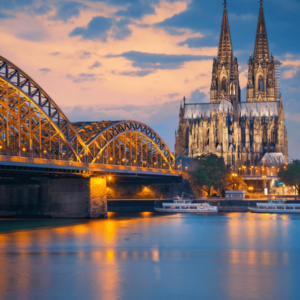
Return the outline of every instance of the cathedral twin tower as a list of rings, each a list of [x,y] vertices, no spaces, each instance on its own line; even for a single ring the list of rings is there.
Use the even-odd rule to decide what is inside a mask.
[[[176,156],[183,156],[196,157],[204,153],[210,152],[224,157],[225,163],[236,167],[258,163],[266,153],[273,153],[271,156],[288,160],[287,134],[285,126],[283,109],[280,91],[280,62],[274,60],[273,56],[270,56],[263,6],[263,1],[260,1],[260,8],[255,42],[254,53],[249,59],[247,90],[247,102],[241,102],[240,91],[238,61],[233,55],[226,0],[225,0],[223,17],[217,58],[213,60],[212,79],[210,93],[210,104],[186,104],[184,99],[184,105],[180,107],[179,126],[176,136],[175,152]]]

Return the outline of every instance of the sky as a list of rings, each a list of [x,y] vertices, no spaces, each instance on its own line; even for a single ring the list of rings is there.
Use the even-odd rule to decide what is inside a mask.
[[[48,0],[0,0],[0,35],[1,41],[0,54],[21,68],[43,88],[59,106],[71,121],[132,120],[142,121],[153,128],[174,151],[175,131],[178,127],[180,103],[185,95],[187,102],[205,103],[209,101],[213,57],[216,57],[221,26],[223,10],[222,0],[87,0],[70,1]],[[300,159],[300,96],[300,28],[299,24],[300,0],[266,0],[264,4],[266,23],[270,50],[275,58],[282,62],[282,95],[288,134],[290,159]],[[240,71],[240,82],[242,93],[242,101],[246,101],[247,65],[249,55],[253,53],[259,9],[259,0],[228,0],[228,13],[234,54],[238,59]]]

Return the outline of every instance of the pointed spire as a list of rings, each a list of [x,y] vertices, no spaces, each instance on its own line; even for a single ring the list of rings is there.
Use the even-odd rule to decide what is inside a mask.
[[[224,8],[222,24],[221,32],[220,37],[218,53],[218,60],[223,63],[229,61],[230,61],[232,49],[231,39],[230,32],[228,16],[227,11],[227,2],[228,1],[224,0]]]
[[[258,21],[256,37],[254,52],[254,60],[259,61],[265,60],[269,60],[269,56],[270,56],[267,36],[267,32],[266,27],[264,14],[263,3],[264,1],[260,0],[260,8]]]

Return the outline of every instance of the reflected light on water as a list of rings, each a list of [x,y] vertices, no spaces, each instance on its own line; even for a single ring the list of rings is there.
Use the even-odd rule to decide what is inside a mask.
[[[279,233],[282,239],[282,243],[285,243],[285,238],[288,228],[289,223],[285,221],[290,217],[283,217],[278,220],[274,215],[268,214],[253,215],[249,214],[230,214],[228,221],[228,236],[229,248],[233,249],[228,252],[228,265],[226,280],[226,285],[229,299],[249,299],[253,296],[253,292],[263,290],[266,295],[271,295],[276,288],[274,285],[278,279],[278,274],[274,271],[278,265],[287,265],[289,260],[288,252],[284,252],[266,251],[265,248],[270,248],[270,245],[276,242]],[[279,222],[283,220],[286,222]]]
[[[261,215],[242,213],[222,214],[211,216],[187,215],[180,214],[168,215],[157,215],[149,212],[133,214],[111,214],[110,218],[105,220],[82,220],[75,224],[31,230],[0,233],[0,300],[13,299],[31,300],[48,299],[68,299],[63,296],[72,293],[69,299],[94,299],[123,300],[158,299],[224,299],[228,300],[253,299],[274,300],[282,288],[290,286],[288,281],[298,276],[281,276],[294,261],[289,247],[292,241],[297,243],[298,231],[291,235],[291,225],[297,231],[299,221],[288,216],[267,214]]]
[[[158,249],[153,249],[152,252],[152,260],[156,262],[159,262],[160,258]]]

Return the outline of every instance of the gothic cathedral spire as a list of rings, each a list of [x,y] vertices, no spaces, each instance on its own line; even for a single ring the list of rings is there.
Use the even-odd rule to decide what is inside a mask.
[[[227,9],[227,1],[225,0],[224,3],[224,7],[222,24],[220,38],[218,52],[218,61],[222,62],[223,63],[229,62],[231,59],[232,46],[231,39]]]
[[[266,26],[265,21],[263,6],[263,1],[261,0],[260,3],[260,8],[258,22],[257,28],[255,45],[254,50],[254,60],[261,61],[265,60],[269,61],[270,56],[268,43]]]
[[[225,98],[233,103],[240,102],[240,92],[239,81],[238,64],[237,59],[233,57],[233,52],[230,31],[228,15],[227,10],[227,2],[228,1],[224,0],[224,7],[222,23],[217,59],[214,59],[213,64],[212,78],[211,89],[211,103],[220,103],[224,97]]]
[[[260,0],[260,7],[258,21],[255,44],[253,57],[250,55],[249,63],[247,91],[247,102],[261,102],[276,101],[275,92],[275,64],[273,56],[270,58],[266,26],[264,14],[263,3],[264,1]]]

